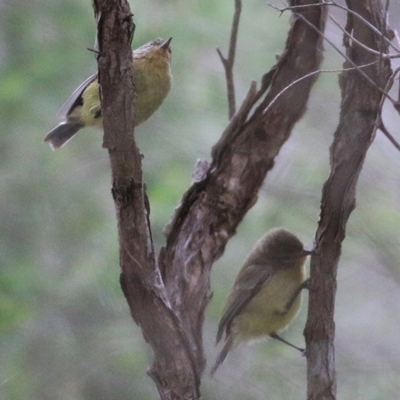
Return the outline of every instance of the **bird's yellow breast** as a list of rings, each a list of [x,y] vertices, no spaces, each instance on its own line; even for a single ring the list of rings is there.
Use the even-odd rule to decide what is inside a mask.
[[[133,65],[133,79],[136,91],[135,114],[135,127],[149,118],[160,106],[170,91],[171,85],[171,76],[169,62],[169,60],[165,57],[161,55],[158,57],[148,57],[134,58]]]
[[[232,327],[236,337],[235,341],[240,342],[254,339],[284,330],[297,315],[300,309],[302,299],[300,293],[290,310],[286,312],[286,306],[290,300],[293,294],[304,281],[306,277],[304,264],[301,268],[293,268],[280,270],[273,275],[236,318]]]
[[[133,57],[133,82],[135,86],[136,96],[134,107],[135,107],[135,117],[134,122],[136,127],[146,120],[157,110],[169,93],[171,86],[171,78],[169,58],[165,56],[159,50],[155,49],[145,54],[141,54]],[[78,110],[74,110],[73,114],[78,116],[85,126],[102,127],[101,107],[99,93],[99,84],[97,79],[89,84],[82,94],[83,104]]]

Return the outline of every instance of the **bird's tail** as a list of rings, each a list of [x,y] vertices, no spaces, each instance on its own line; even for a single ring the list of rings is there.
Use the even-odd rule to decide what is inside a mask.
[[[60,124],[47,134],[43,142],[48,142],[52,149],[57,149],[61,147],[68,141],[83,127],[83,123],[73,122],[66,122]]]
[[[213,376],[220,365],[222,364],[230,350],[231,350],[233,346],[233,342],[232,337],[228,337],[228,338],[223,348],[219,354],[214,365],[211,370],[210,374],[212,378]]]

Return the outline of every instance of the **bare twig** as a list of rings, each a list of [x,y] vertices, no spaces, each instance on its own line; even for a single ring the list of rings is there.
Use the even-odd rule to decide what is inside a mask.
[[[396,140],[390,133],[385,126],[382,119],[380,119],[378,128],[379,128],[394,146],[397,150],[400,150],[400,142],[399,144]]]
[[[338,8],[343,10],[347,13],[350,14],[360,20],[372,30],[379,35],[383,34],[381,33],[379,29],[372,24],[359,14],[345,6],[342,5],[333,0],[330,2],[325,1],[325,4],[332,5]],[[386,44],[392,48],[398,53],[400,50],[391,42],[391,38],[384,36],[384,37]]]
[[[336,20],[331,14],[329,17],[334,23],[343,33],[345,35],[352,41],[357,44],[364,49],[372,54],[378,55],[379,56],[385,59],[391,59],[400,58],[400,53],[394,54],[382,54],[382,52],[377,51],[370,48],[369,48],[362,43],[358,40],[356,39],[343,28]]]
[[[257,91],[257,83],[252,80],[250,87],[243,100],[239,108],[231,118],[220,139],[216,145],[212,149],[212,153],[213,159],[217,160],[221,158],[221,153],[227,146],[229,141],[233,141],[236,135],[239,131],[239,128],[243,126],[249,117],[251,110],[260,99],[262,95],[266,92],[270,85],[277,70],[276,65],[261,78],[261,88]]]
[[[395,28],[393,31],[394,36],[396,39],[398,45],[400,46],[400,38],[397,30]]]
[[[301,5],[289,6],[282,8],[275,6],[268,2],[266,4],[272,8],[278,11],[282,14],[286,11],[290,11],[294,12],[298,9],[315,7],[328,6],[333,6],[343,10],[348,13],[354,16],[365,23],[366,25],[376,33],[380,35],[383,34],[379,30],[363,17],[347,7],[340,4],[333,0],[329,1],[322,0],[322,3],[318,4]],[[400,52],[398,48],[392,44],[390,39],[385,36],[385,40],[389,46],[393,48],[396,52],[396,53]],[[400,40],[399,43],[400,45]]]
[[[318,28],[312,25],[308,20],[304,18],[304,16],[300,14],[295,14],[297,15],[309,26],[317,32],[319,32],[325,41],[329,43],[337,52],[363,76],[373,87],[383,95],[390,101],[394,104],[397,102],[393,99],[389,94],[384,92],[367,74],[362,71],[356,63],[345,54],[329,39],[321,32],[320,32]]]
[[[248,115],[256,100],[258,93],[256,87],[256,82],[252,81],[250,87],[243,100],[240,107],[231,118],[220,139],[217,144],[213,147],[212,151],[212,155],[213,159],[219,159],[222,151],[226,147],[227,141],[233,140],[239,127],[243,125],[247,119]]]
[[[292,82],[288,85],[272,99],[268,105],[263,111],[263,113],[267,113],[275,102],[277,101],[280,96],[281,96],[289,89],[293,86],[308,78],[312,77],[321,73],[336,73],[354,70],[356,70],[360,68],[365,68],[373,65],[377,63],[378,62],[372,62],[367,64],[360,66],[348,68],[331,70],[317,70],[307,74],[299,78]]]
[[[225,70],[226,79],[227,87],[227,92],[229,111],[229,118],[232,118],[236,110],[235,91],[233,74],[233,70],[236,48],[237,42],[238,30],[240,19],[242,4],[241,0],[235,0],[235,10],[232,24],[228,57],[226,58],[223,56],[219,48],[217,48],[217,52],[220,58]]]
[[[386,98],[382,97],[380,103],[379,107],[380,111],[377,117],[374,130],[374,136],[375,134],[377,129],[381,130],[382,132],[397,149],[400,150],[400,145],[396,140],[390,133],[385,126],[383,122],[382,113],[383,106],[385,99]],[[385,90],[386,92],[389,91],[392,86],[394,82],[395,77],[397,76],[400,71],[400,67],[393,72],[388,81],[386,85]]]
[[[280,14],[282,14],[287,11],[290,11],[294,13],[297,11],[295,10],[300,10],[308,8],[320,7],[324,5],[325,3],[322,1],[321,3],[309,4],[301,5],[289,6],[281,8],[274,5],[267,1],[266,4],[271,8],[275,10],[280,12]]]

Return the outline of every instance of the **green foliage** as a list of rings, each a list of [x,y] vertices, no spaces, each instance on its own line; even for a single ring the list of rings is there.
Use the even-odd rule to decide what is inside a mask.
[[[0,166],[1,170],[0,189],[0,398],[7,400],[31,399],[81,400],[156,399],[158,392],[146,372],[152,361],[152,354],[133,322],[119,286],[118,246],[114,208],[110,192],[110,175],[108,157],[101,145],[101,132],[86,129],[62,149],[54,153],[42,142],[45,134],[58,122],[54,114],[77,85],[97,69],[94,55],[86,49],[93,47],[96,29],[89,1],[71,0],[15,0],[0,2]],[[144,158],[144,173],[152,209],[151,217],[157,249],[163,244],[162,231],[191,180],[191,172],[198,158],[209,158],[211,146],[217,141],[227,121],[224,73],[215,50],[217,46],[226,54],[234,2],[150,0],[132,3],[136,26],[134,48],[156,37],[173,37],[173,89],[160,110],[137,130],[137,139]],[[337,317],[339,384],[340,398],[363,399],[394,398],[399,391],[398,375],[400,371],[399,314],[399,228],[400,224],[398,171],[400,166],[398,154],[386,139],[379,133],[369,153],[358,187],[358,207],[351,216],[339,271]],[[316,86],[305,117],[295,128],[292,136],[281,152],[260,193],[259,201],[248,214],[213,271],[212,286],[215,294],[208,310],[204,333],[205,347],[211,366],[215,356],[213,345],[218,319],[224,302],[243,259],[258,237],[273,226],[283,226],[295,232],[306,244],[311,245],[318,218],[321,188],[329,172],[329,147],[338,118],[339,94],[336,74],[323,74]],[[293,399],[305,397],[305,361],[295,352],[271,341],[235,350],[228,358],[213,382],[205,375],[202,388],[205,398],[226,399]],[[244,1],[235,69],[237,100],[241,100],[251,80],[257,80],[275,61],[275,55],[283,50],[288,24],[288,13],[281,16],[260,0]],[[305,306],[299,318],[284,336],[290,341],[302,346],[302,331],[306,315]],[[341,60],[328,48],[326,68],[339,68]],[[389,130],[398,127],[398,117],[389,110],[384,114]],[[340,34],[328,32],[340,44]]]

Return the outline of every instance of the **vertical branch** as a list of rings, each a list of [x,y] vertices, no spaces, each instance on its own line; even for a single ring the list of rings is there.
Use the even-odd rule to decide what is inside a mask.
[[[143,335],[154,351],[155,361],[150,373],[157,385],[162,400],[183,399],[198,399],[200,380],[186,336],[178,318],[171,308],[165,290],[155,259],[149,221],[149,208],[142,177],[141,156],[134,139],[134,87],[133,83],[131,42],[133,37],[134,27],[128,2],[124,0],[92,0],[98,27],[98,40],[99,52],[98,61],[101,92],[104,134],[103,147],[107,148],[110,158],[112,173],[112,192],[115,204],[119,235],[121,272],[120,283],[134,320],[141,327]]]
[[[236,49],[238,32],[240,18],[242,6],[241,0],[235,0],[235,10],[232,24],[228,57],[229,58],[224,57],[218,48],[217,51],[225,70],[227,88],[227,92],[229,112],[229,118],[232,118],[236,110],[235,89],[234,85],[233,70]]]
[[[345,237],[347,220],[355,206],[356,184],[368,149],[374,138],[375,122],[380,110],[380,103],[382,96],[380,89],[384,89],[391,74],[390,61],[365,50],[355,42],[346,41],[346,53],[351,62],[360,65],[375,62],[377,63],[363,70],[374,84],[372,84],[357,70],[344,71],[340,77],[342,96],[340,119],[331,148],[331,173],[323,188],[320,219],[316,235],[316,254],[311,257],[311,275],[308,318],[305,331],[307,345],[308,377],[308,400],[332,400],[336,398],[336,381],[334,339],[335,330],[334,319],[334,304],[335,300],[337,267],[341,252],[341,244]],[[381,35],[377,33],[361,20],[349,13],[346,28],[352,32],[355,39],[369,48],[387,53],[387,42],[381,40]],[[380,31],[384,25],[381,0],[346,0],[349,9],[358,14]],[[346,60],[345,68],[352,65]]]

